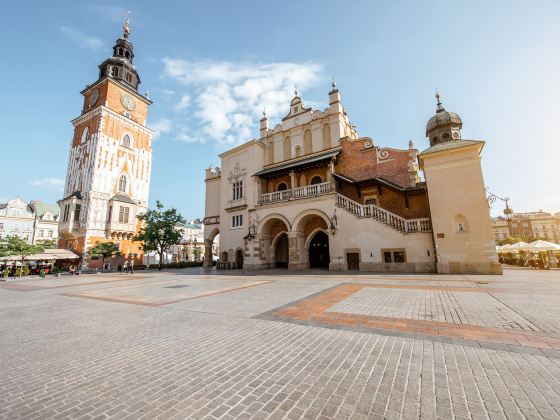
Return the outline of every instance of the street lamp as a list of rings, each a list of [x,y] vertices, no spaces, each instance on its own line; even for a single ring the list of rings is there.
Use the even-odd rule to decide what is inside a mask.
[[[489,194],[487,198],[488,202],[490,206],[498,200],[505,202],[505,208],[503,211],[505,217],[509,224],[511,221],[511,217],[513,213],[513,211],[509,206],[509,197],[505,197],[503,198],[491,192],[490,192],[487,187],[486,190]]]

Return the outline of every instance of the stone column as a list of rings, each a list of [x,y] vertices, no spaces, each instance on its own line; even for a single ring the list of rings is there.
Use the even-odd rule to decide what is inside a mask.
[[[290,172],[291,188],[292,190],[296,188],[297,186],[297,182],[295,174],[293,170]]]
[[[288,269],[302,269],[307,268],[308,265],[306,252],[305,247],[305,240],[303,232],[288,232],[288,249],[289,253],[288,264]]]
[[[259,233],[254,240],[255,244],[255,256],[253,260],[253,269],[272,268],[271,265],[272,263],[270,253],[270,234],[266,233]]]
[[[205,239],[205,252],[203,265],[205,268],[209,268],[213,266],[213,260],[212,251],[213,241],[209,239]]]

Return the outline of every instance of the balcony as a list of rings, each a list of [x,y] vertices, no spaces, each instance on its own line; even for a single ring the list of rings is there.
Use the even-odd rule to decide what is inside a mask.
[[[278,191],[270,193],[262,194],[261,195],[259,203],[261,205],[292,200],[321,196],[334,192],[334,186],[329,182],[322,183],[295,188],[291,190]]]

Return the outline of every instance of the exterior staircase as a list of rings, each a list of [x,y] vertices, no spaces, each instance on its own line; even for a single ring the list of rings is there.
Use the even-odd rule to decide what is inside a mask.
[[[373,204],[363,205],[350,199],[343,195],[337,193],[336,198],[336,206],[345,210],[352,214],[358,218],[372,218],[404,234],[424,232],[432,232],[431,223],[429,218],[410,219],[406,219],[385,209]]]

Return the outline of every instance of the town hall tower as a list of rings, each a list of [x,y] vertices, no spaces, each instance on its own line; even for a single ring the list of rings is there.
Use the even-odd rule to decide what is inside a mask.
[[[136,216],[147,209],[152,155],[151,140],[153,132],[146,125],[148,106],[152,103],[147,96],[138,92],[140,77],[133,63],[134,55],[132,44],[129,39],[130,30],[128,19],[123,26],[123,36],[116,41],[112,55],[99,65],[99,78],[81,92],[84,98],[81,115],[73,120],[74,134],[71,142],[63,198],[59,202],[61,209],[59,246],[72,250],[83,256],[82,268],[100,267],[101,263],[88,258],[87,251],[100,242],[113,242],[119,245],[122,258],[134,258],[141,262],[142,253],[139,243],[132,240],[140,226]],[[118,265],[119,261],[106,261],[106,264]]]

